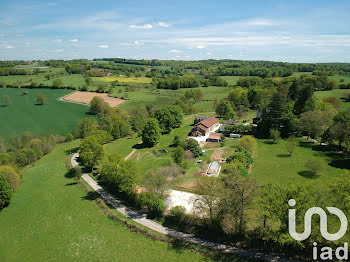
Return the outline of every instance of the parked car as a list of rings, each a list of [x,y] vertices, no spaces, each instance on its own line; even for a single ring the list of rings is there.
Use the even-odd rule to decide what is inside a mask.
[[[230,138],[240,138],[241,137],[240,134],[235,134],[231,133],[230,136]]]

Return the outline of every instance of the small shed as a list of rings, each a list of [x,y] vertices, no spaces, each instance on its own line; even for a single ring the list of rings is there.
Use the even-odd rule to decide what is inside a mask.
[[[207,138],[207,142],[220,142],[221,140],[221,134],[217,133],[210,133],[209,137]]]
[[[219,163],[214,161],[214,162],[211,163],[208,169],[207,174],[210,177],[218,177],[221,170],[221,165],[220,167]]]

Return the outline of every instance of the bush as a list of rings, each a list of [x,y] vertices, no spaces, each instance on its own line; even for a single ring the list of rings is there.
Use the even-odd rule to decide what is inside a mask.
[[[21,182],[20,177],[20,176],[14,168],[10,166],[6,165],[2,166],[0,166],[0,174],[2,174],[5,178],[11,189],[12,190],[16,190],[19,186]]]
[[[74,140],[74,136],[72,134],[68,134],[65,138],[65,142],[68,142]]]
[[[90,104],[90,113],[94,114],[98,115],[96,114],[104,113],[106,108],[109,106],[104,100],[100,97],[95,96],[91,101]]]
[[[176,206],[172,208],[171,207],[170,213],[175,219],[179,221],[184,217],[186,209],[182,206]]]
[[[142,208],[143,207],[147,207],[148,211],[148,215],[153,218],[162,216],[162,215],[165,210],[165,205],[163,201],[155,194],[150,192],[142,192],[138,197],[137,201],[139,206]]]
[[[184,146],[186,150],[190,150],[194,155],[196,157],[198,157],[201,153],[202,150],[201,149],[198,142],[194,139],[192,138],[185,141],[185,146]]]
[[[40,93],[37,95],[36,103],[37,101],[37,104],[42,105],[44,105],[45,101],[46,103],[46,98],[44,94]]]
[[[312,160],[308,160],[305,164],[305,166],[308,170],[313,176],[319,175],[319,171],[320,172],[324,169],[323,162],[321,160],[317,159],[310,159]]]
[[[5,178],[1,173],[0,176],[0,210],[6,207],[10,204],[11,194],[10,186],[9,185]]]
[[[235,160],[236,160],[242,163],[246,168],[253,163],[253,159],[252,154],[248,151],[244,149],[241,149],[241,150],[237,152],[233,155],[228,158],[227,161],[229,163]]]
[[[276,129],[271,129],[270,132],[270,138],[271,138],[273,143],[275,144],[279,143],[280,139],[280,131]]]
[[[257,149],[258,147],[257,142],[255,138],[251,136],[245,136],[240,139],[239,138],[238,144],[238,148],[244,149],[250,152],[253,156],[257,153]]]

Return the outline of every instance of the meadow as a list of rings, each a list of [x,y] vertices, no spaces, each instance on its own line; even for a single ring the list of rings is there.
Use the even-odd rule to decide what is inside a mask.
[[[58,145],[54,151],[37,162],[24,170],[24,177],[22,186],[15,194],[10,205],[0,212],[0,261],[132,261],[212,261],[209,257],[200,255],[163,242],[157,241],[140,234],[129,231],[121,221],[111,219],[95,204],[94,195],[85,191],[78,181],[71,177],[65,165],[65,159],[69,156],[69,152],[73,150],[80,144],[77,140],[71,143]],[[109,211],[118,216],[117,211],[109,209]]]
[[[252,177],[256,178],[260,182],[264,183],[271,182],[276,182],[284,185],[293,184],[297,184],[301,185],[309,183],[326,184],[332,179],[343,174],[349,174],[350,166],[350,161],[340,154],[332,151],[328,151],[323,147],[319,146],[319,144],[313,143],[300,138],[291,157],[286,151],[286,141],[282,140],[277,144],[272,144],[270,140],[258,139],[258,153],[254,160],[252,173]],[[322,161],[324,169],[319,176],[312,177],[306,172],[305,163],[311,159],[318,159]]]
[[[318,91],[314,94],[317,99],[322,99],[330,97],[334,97],[339,99],[341,102],[341,108],[342,110],[346,109],[350,107],[350,102],[346,102],[343,98],[345,95],[346,94],[350,92],[350,90],[348,89],[332,89],[334,90],[324,91]]]
[[[72,92],[71,90],[28,89],[5,88],[0,88],[0,98],[7,94],[10,98],[11,102],[8,106],[0,106],[0,118],[2,123],[0,127],[0,135],[3,137],[8,138],[12,135],[17,134],[21,134],[25,132],[30,132],[36,134],[54,134],[65,135],[71,132],[77,123],[81,118],[85,117],[88,110],[87,106],[60,101],[57,99]],[[47,100],[44,105],[36,105],[36,98],[39,93],[44,94]],[[28,91],[27,95],[22,94],[24,90]]]
[[[124,83],[143,83],[147,84],[151,83],[152,79],[153,78],[143,77],[106,77],[94,77],[92,78],[94,81],[101,82],[111,82],[116,81]]]
[[[120,98],[125,98],[128,100],[119,107],[127,110],[129,109],[142,106],[146,106],[148,104],[158,107],[165,106],[170,104],[174,102],[176,98],[180,98],[188,89],[171,90],[140,87],[134,89],[130,89],[127,93],[124,87],[116,87],[113,92],[112,96]],[[209,87],[202,87],[198,88],[203,92],[203,100],[194,104],[195,112],[203,112],[214,111],[214,99],[221,99],[225,98],[232,87],[221,87],[211,86]]]

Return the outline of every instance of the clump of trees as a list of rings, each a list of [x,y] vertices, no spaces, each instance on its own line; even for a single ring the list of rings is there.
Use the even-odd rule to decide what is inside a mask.
[[[157,79],[157,82],[156,87],[159,89],[169,89],[176,90],[180,88],[196,88],[200,86],[200,82],[198,78],[195,76],[191,75],[187,75],[185,76],[177,77],[173,76],[168,78],[162,79]]]

